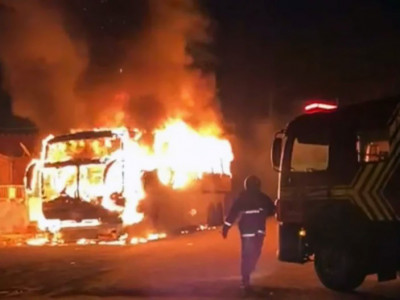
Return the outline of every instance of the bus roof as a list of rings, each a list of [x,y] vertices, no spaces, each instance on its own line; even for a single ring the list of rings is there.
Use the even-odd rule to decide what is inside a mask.
[[[61,135],[56,136],[48,141],[49,144],[60,142],[63,142],[72,140],[93,139],[105,137],[111,137],[115,135],[112,130],[95,130],[91,131],[84,131]]]

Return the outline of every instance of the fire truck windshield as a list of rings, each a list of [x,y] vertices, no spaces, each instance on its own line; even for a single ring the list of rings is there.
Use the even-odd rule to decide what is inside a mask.
[[[321,171],[328,169],[329,153],[329,145],[324,145],[312,143],[300,143],[297,139],[294,141],[292,154],[291,167],[292,171],[299,172]]]
[[[78,139],[74,139],[52,142],[47,145],[47,149],[45,159],[46,163],[57,163],[78,160],[97,160],[106,158],[120,149],[122,144],[121,139],[117,136],[110,136],[108,137],[102,137]]]
[[[322,171],[327,170],[329,161],[329,148],[331,137],[331,131],[329,127],[329,122],[321,122],[324,120],[309,117],[297,126],[295,127],[296,131],[290,139],[290,142],[292,146],[291,161],[290,167],[293,172],[305,172]]]

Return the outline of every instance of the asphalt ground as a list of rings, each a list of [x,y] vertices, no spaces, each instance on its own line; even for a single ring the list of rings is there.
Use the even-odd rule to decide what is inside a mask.
[[[115,299],[138,298],[167,299],[234,299],[243,297],[239,285],[240,280],[239,271],[240,245],[237,229],[233,227],[227,240],[222,240],[219,229],[178,236],[145,244],[127,246],[105,245],[96,245],[32,246],[6,247],[0,248],[0,297],[18,297],[24,299],[45,299],[50,298],[73,299],[96,299],[100,298]],[[254,293],[246,298],[252,299],[400,299],[400,281],[377,283],[375,276],[370,276],[356,292],[348,294],[334,292],[323,287],[316,277],[312,263],[302,265],[282,263],[276,260],[276,223],[270,219],[263,254],[253,277]]]

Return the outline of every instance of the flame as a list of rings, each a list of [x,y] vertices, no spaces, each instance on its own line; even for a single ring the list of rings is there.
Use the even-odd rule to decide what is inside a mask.
[[[147,238],[148,241],[153,241],[166,238],[168,236],[164,233],[152,233],[148,235]]]
[[[42,246],[48,243],[49,241],[48,239],[44,237],[39,237],[41,238],[33,238],[29,239],[26,241],[27,245],[34,246]]]
[[[168,122],[163,129],[155,131],[154,151],[157,163],[158,175],[161,182],[165,184],[171,184],[173,188],[182,188],[189,184],[192,180],[201,178],[206,173],[231,175],[230,170],[230,164],[233,159],[233,155],[231,146],[228,140],[221,139],[211,133],[202,133],[196,131],[180,119]]]
[[[156,171],[160,182],[175,189],[182,189],[199,179],[205,174],[231,175],[230,167],[233,157],[231,145],[229,141],[220,137],[218,128],[212,126],[196,130],[183,121],[178,119],[169,121],[153,133],[153,145],[142,144],[140,130],[132,131],[126,128],[102,129],[94,129],[86,132],[90,137],[77,136],[83,131],[77,131],[66,139],[57,140],[52,134],[43,140],[40,159],[35,161],[35,168],[40,171],[33,173],[30,185],[32,194],[35,186],[37,191],[42,191],[40,198],[53,199],[62,194],[74,198],[91,203],[100,201],[100,205],[107,210],[118,213],[122,220],[124,225],[130,225],[141,222],[145,215],[137,210],[140,203],[146,196],[142,181],[143,171]],[[88,220],[78,223],[71,220],[46,219],[42,212],[35,217],[40,229],[56,232],[66,227],[91,226],[99,226],[99,220]],[[145,242],[164,237],[158,235],[152,235],[146,238],[131,239],[130,244]]]
[[[78,240],[75,244],[82,245],[92,245],[96,244],[103,245],[126,245],[128,244],[133,245],[144,244],[148,242],[164,239],[167,237],[167,233],[150,233],[145,237],[131,237],[129,241],[127,235],[122,235],[119,239],[111,241],[101,241],[97,242],[96,240],[92,240],[83,238]]]

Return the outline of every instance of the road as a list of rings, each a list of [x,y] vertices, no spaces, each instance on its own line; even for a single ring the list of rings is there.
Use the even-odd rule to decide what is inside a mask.
[[[110,299],[124,299],[128,297],[174,299],[178,298],[191,299],[232,299],[240,297],[238,269],[239,269],[239,235],[234,228],[227,240],[222,240],[219,230],[201,232],[135,246],[80,246],[76,245],[60,246],[0,248],[0,297],[9,296],[18,296],[24,299],[44,299],[48,297],[58,297],[62,299],[95,299],[99,297]],[[257,292],[252,298],[281,299],[400,299],[400,282],[377,283],[374,277],[368,277],[365,283],[353,294],[339,294],[326,289],[318,282],[311,263],[303,266],[276,262],[276,234],[274,221],[269,221],[269,231],[263,254],[253,281]]]

